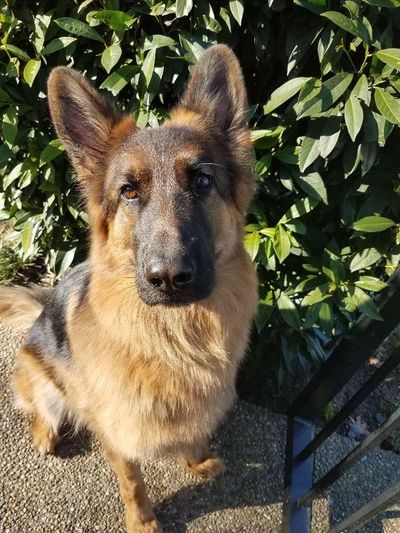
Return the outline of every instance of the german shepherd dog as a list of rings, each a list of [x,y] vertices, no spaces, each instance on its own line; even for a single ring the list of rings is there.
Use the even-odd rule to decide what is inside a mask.
[[[60,66],[52,70],[47,87],[52,120],[74,166],[90,218],[90,259],[76,267],[53,289],[34,287],[1,288],[0,297],[0,317],[30,331],[18,357],[14,385],[19,405],[30,415],[33,444],[42,453],[52,453],[60,437],[60,425],[69,420],[84,424],[97,435],[118,478],[126,510],[126,525],[129,533],[162,531],[145,491],[139,464],[140,459],[168,454],[177,455],[194,474],[212,479],[223,471],[223,462],[208,449],[207,441],[233,403],[235,395],[235,377],[247,345],[251,323],[257,304],[257,282],[255,270],[242,244],[245,212],[254,190],[250,137],[246,119],[247,101],[241,69],[233,52],[225,45],[215,45],[202,55],[179,103],[161,127],[139,130],[131,116],[124,116],[89,84],[79,72]]]

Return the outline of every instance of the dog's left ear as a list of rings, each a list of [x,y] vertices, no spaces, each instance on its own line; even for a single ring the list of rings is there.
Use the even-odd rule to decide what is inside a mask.
[[[213,125],[222,133],[247,129],[247,99],[245,86],[240,65],[233,51],[227,45],[214,45],[203,54],[196,66],[192,76],[180,102],[179,106],[195,113],[212,121]]]

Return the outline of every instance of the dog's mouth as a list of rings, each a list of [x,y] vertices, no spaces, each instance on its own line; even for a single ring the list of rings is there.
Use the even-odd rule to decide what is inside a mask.
[[[201,290],[183,292],[173,291],[166,293],[157,292],[150,289],[141,290],[139,286],[139,296],[145,304],[150,306],[161,305],[168,307],[179,307],[186,306],[206,298],[212,293],[212,287],[208,287]]]

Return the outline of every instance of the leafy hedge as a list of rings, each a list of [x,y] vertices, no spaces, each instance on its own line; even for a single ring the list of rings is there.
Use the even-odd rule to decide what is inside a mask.
[[[86,215],[78,203],[71,170],[49,121],[46,96],[46,80],[52,66],[66,64],[85,72],[94,84],[134,113],[140,127],[158,125],[183,89],[190,69],[204,48],[217,41],[233,46],[243,66],[249,93],[259,191],[250,211],[245,243],[260,272],[261,298],[257,321],[259,353],[278,354],[281,378],[297,356],[319,363],[324,357],[324,346],[348,327],[360,312],[379,320],[379,314],[371,295],[385,287],[384,281],[399,263],[400,165],[400,49],[394,47],[400,40],[400,0],[295,0],[166,1],[148,0],[139,1],[97,0],[31,3],[36,7],[29,9],[25,3],[9,0],[0,15],[0,105],[3,143],[0,147],[1,218],[13,222],[13,231],[6,236],[25,261],[41,253],[49,267],[59,275],[86,253],[85,239]]]

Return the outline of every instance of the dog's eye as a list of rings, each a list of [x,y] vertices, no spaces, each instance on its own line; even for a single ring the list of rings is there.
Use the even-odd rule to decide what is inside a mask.
[[[197,189],[199,190],[203,190],[211,188],[213,184],[213,180],[212,177],[206,174],[202,173],[199,173],[195,178],[195,184]]]
[[[125,185],[121,190],[121,194],[123,198],[129,201],[130,201],[134,200],[138,198],[138,192],[136,188],[130,185]]]

